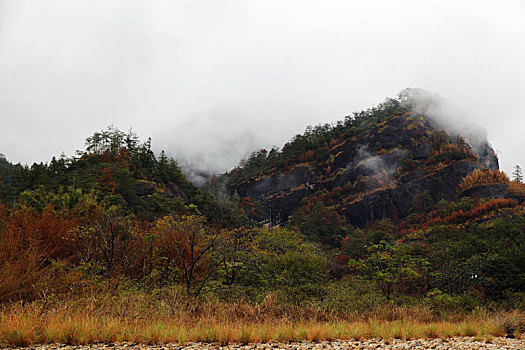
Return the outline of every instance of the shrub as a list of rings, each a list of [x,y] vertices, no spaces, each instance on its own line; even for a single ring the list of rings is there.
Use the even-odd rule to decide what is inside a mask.
[[[78,220],[73,217],[66,217],[53,213],[51,205],[40,214],[27,209],[16,210],[8,219],[4,213],[4,219],[0,218],[0,302],[22,298],[32,299],[38,296],[38,288],[35,288],[44,277],[53,260],[71,260],[74,255],[74,242],[75,230],[78,225]]]
[[[461,182],[459,186],[462,192],[475,187],[487,185],[500,183],[501,184],[508,184],[509,180],[508,176],[504,173],[496,169],[495,170],[487,169],[482,170],[480,169],[476,169],[470,174],[464,177]]]
[[[502,328],[504,329],[508,336],[512,337],[524,332],[525,332],[525,314],[524,314],[516,310],[505,314],[500,318],[500,323]]]
[[[508,183],[508,189],[511,194],[519,196],[525,196],[525,184],[523,184],[518,182],[514,182],[514,181]]]

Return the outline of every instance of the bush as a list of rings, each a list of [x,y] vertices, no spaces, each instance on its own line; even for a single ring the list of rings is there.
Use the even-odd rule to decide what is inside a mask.
[[[474,187],[487,185],[500,183],[501,184],[508,184],[510,180],[506,174],[496,169],[495,170],[487,169],[482,170],[480,169],[476,169],[470,174],[464,177],[461,182],[459,186],[461,191],[465,191]]]
[[[503,314],[500,318],[500,324],[507,334],[508,337],[516,337],[520,334],[525,332],[525,314],[519,311],[515,310],[508,313]]]
[[[474,296],[470,294],[463,294],[453,295],[445,293],[438,289],[435,289],[428,293],[426,298],[424,299],[425,304],[428,305],[433,314],[439,318],[449,315],[457,314],[466,312],[470,312],[481,306],[480,301]]]
[[[22,208],[14,212],[10,217],[6,216],[5,208],[0,210],[2,218],[0,218],[0,302],[19,299],[31,300],[38,297],[39,290],[37,286],[47,276],[53,260],[73,261],[74,257],[74,241],[78,220],[73,217],[65,217],[53,212],[51,205],[41,213]]]

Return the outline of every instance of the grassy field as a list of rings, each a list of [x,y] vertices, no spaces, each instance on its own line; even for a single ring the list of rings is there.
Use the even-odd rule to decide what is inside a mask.
[[[391,339],[428,338],[462,336],[476,336],[485,339],[517,331],[525,319],[524,313],[495,313],[477,312],[466,314],[451,314],[438,318],[423,307],[406,308],[389,305],[361,314],[338,315],[306,306],[302,307],[278,304],[270,297],[260,304],[176,301],[172,300],[154,301],[147,295],[134,294],[126,296],[85,297],[80,299],[51,303],[42,301],[29,304],[13,303],[0,309],[0,344],[18,346],[47,343],[82,344],[123,341],[152,344],[158,343],[217,342],[222,344],[279,341],[309,340],[316,341],[354,338],[358,339],[375,338]]]

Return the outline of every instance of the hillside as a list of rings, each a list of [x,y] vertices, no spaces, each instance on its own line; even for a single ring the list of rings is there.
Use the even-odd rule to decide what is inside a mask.
[[[149,221],[170,214],[182,214],[196,211],[215,223],[221,225],[237,226],[243,224],[247,218],[231,203],[221,203],[212,195],[202,191],[188,180],[175,160],[166,156],[164,151],[157,155],[151,150],[151,138],[142,143],[134,132],[125,133],[111,126],[106,130],[99,131],[86,139],[84,150],[77,151],[75,157],[53,157],[49,163],[34,163],[31,167],[10,163],[0,153],[0,201],[13,206],[20,204],[42,209],[51,204],[61,208],[73,209],[85,196],[91,196],[104,207],[116,206],[126,214],[133,214]]]
[[[336,329],[332,325],[349,322],[345,328],[354,329],[353,322],[369,322],[372,330],[378,322],[414,322],[424,328],[402,336],[491,335],[517,335],[525,329],[521,319],[525,305],[525,185],[498,171],[498,159],[486,141],[445,129],[435,115],[422,113],[406,94],[332,125],[313,126],[278,150],[257,152],[228,174],[214,177],[200,189],[187,180],[175,160],[151,151],[151,141],[140,142],[137,136],[111,127],[86,138],[86,147],[73,157],[54,158],[49,162],[24,166],[0,159],[0,344],[27,345],[42,342],[96,342],[119,339],[140,342],[235,339],[250,339],[249,328],[273,330],[265,339],[281,338],[283,323],[292,322],[287,333],[304,340],[305,334],[293,333],[298,326],[326,322],[327,329]],[[386,330],[377,336],[399,337],[401,333]],[[456,322],[471,322],[469,328],[455,330]],[[225,337],[207,333],[224,326]],[[497,325],[491,319],[504,320],[507,314],[511,319]],[[448,329],[434,327],[450,321]],[[113,330],[100,336],[99,328]],[[22,335],[19,330],[21,324],[28,325]],[[238,333],[231,333],[231,325],[236,325]],[[488,332],[483,324],[495,325]],[[338,330],[329,337],[342,337]]]
[[[486,140],[469,140],[468,136],[459,134],[444,128],[436,117],[418,110],[417,101],[411,100],[410,91],[406,91],[397,99],[390,99],[376,107],[353,115],[333,125],[322,125],[309,129],[302,135],[297,135],[279,151],[275,149],[268,152],[264,150],[254,154],[237,168],[230,172],[229,176],[240,196],[261,203],[264,213],[259,218],[276,226],[293,219],[293,215],[300,209],[307,210],[308,206],[321,202],[328,208],[340,215],[347,225],[363,227],[383,218],[402,219],[417,211],[415,203],[424,199],[431,204],[443,200],[452,201],[459,200],[463,194],[458,187],[463,178],[477,169],[498,170],[498,159]],[[468,195],[486,197],[508,197],[507,187],[482,191],[472,189]]]

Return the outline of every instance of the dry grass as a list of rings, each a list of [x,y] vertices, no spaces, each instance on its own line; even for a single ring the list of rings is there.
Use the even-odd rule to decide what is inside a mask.
[[[161,303],[151,304],[144,295],[131,295],[117,300],[112,297],[87,299],[55,305],[42,312],[42,304],[36,303],[23,305],[13,304],[0,310],[0,345],[24,346],[41,343],[87,344],[101,342],[118,342],[125,341],[150,344],[165,343],[185,343],[190,341],[215,342],[223,344],[277,341],[283,342],[305,340],[318,341],[339,339],[394,338],[404,339],[461,336],[493,337],[505,335],[506,331],[501,324],[502,317],[486,315],[455,316],[445,320],[432,320],[420,310],[395,309],[358,316],[341,317],[306,308],[298,314],[291,314],[300,310],[276,305],[270,299],[259,305],[208,303],[177,303],[177,307]],[[519,319],[524,314],[514,313],[512,319]]]
[[[498,315],[499,323],[505,332],[510,336],[519,336],[520,334],[525,332],[525,314],[518,311],[511,311],[513,312],[508,312]]]

